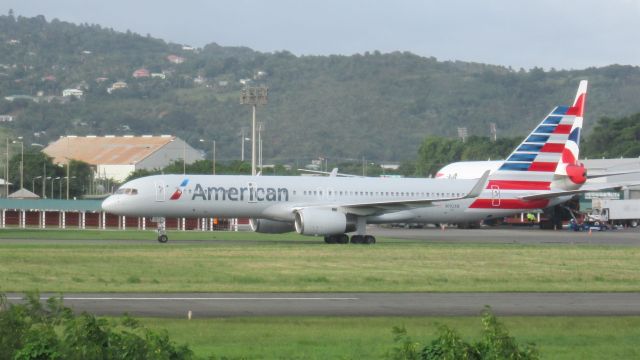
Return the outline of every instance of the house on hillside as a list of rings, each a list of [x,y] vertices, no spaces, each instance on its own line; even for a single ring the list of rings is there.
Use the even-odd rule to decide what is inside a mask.
[[[132,73],[132,76],[135,78],[146,78],[150,77],[150,71],[144,68],[141,68],[136,70]]]
[[[75,96],[73,97],[81,98],[83,95],[83,91],[78,89],[74,89],[70,88],[71,89],[64,89],[62,93],[63,97],[70,97]]]
[[[170,135],[154,136],[149,135],[139,136],[128,135],[124,136],[106,135],[108,136],[64,136],[52,143],[42,151],[53,158],[54,163],[65,164],[70,159],[82,161],[91,165],[97,178],[107,178],[122,181],[128,177],[133,171],[141,169],[151,170],[165,167],[175,161],[181,161],[185,158],[187,165],[203,159],[201,152],[195,149],[179,138]]]
[[[113,82],[112,86],[107,89],[107,91],[110,95],[113,91],[117,90],[124,89],[128,87],[127,83],[123,81],[118,81],[114,83]]]
[[[172,54],[167,56],[167,60],[172,63],[175,64],[179,64],[183,63],[186,59],[183,57],[176,55]]]

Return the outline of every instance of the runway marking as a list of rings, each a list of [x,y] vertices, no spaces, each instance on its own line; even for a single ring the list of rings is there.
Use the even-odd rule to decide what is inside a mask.
[[[207,301],[218,301],[229,300],[240,301],[244,300],[249,301],[263,300],[268,301],[276,301],[281,300],[294,301],[303,300],[318,301],[331,300],[348,301],[359,300],[359,298],[353,297],[63,297],[63,300],[76,301],[96,300],[101,301],[146,301],[155,300],[166,301],[181,300],[196,301],[200,300]],[[7,297],[7,300],[23,300],[23,297]],[[40,297],[40,300],[48,300],[48,297]]]

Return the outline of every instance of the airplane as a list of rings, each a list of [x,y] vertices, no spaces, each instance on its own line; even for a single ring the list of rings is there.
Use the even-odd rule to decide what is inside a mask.
[[[159,217],[158,241],[166,242],[168,238],[164,228],[164,217],[249,217],[252,230],[263,233],[282,233],[295,231],[303,235],[324,236],[325,243],[341,243],[372,244],[377,240],[366,232],[366,225],[403,222],[412,223],[457,223],[491,219],[556,205],[565,202],[579,192],[586,179],[586,170],[578,161],[578,139],[582,124],[587,91],[587,80],[582,80],[579,85],[575,102],[570,106],[556,106],[494,172],[486,171],[477,179],[376,178],[331,176],[327,177],[218,175],[154,175],[131,180],[123,185],[102,203],[103,210],[117,215]],[[350,238],[347,233],[356,232]]]

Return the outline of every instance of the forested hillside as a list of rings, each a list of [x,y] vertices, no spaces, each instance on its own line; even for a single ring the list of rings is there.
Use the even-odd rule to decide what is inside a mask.
[[[95,25],[76,25],[55,20],[47,21],[43,16],[29,18],[0,15],[0,115],[11,115],[14,121],[0,123],[15,135],[25,136],[25,142],[45,143],[65,134],[85,135],[126,134],[175,134],[208,152],[212,144],[198,139],[216,140],[218,158],[231,160],[240,158],[241,128],[250,126],[250,108],[239,104],[240,81],[269,86],[269,104],[258,109],[258,119],[264,122],[264,156],[266,164],[273,161],[302,164],[320,156],[339,161],[352,158],[385,161],[413,160],[427,135],[456,136],[457,127],[466,126],[470,135],[489,136],[489,123],[496,123],[499,137],[522,136],[556,105],[571,103],[580,79],[589,79],[590,85],[585,126],[587,133],[600,117],[622,117],[640,111],[640,68],[616,65],[572,71],[523,70],[466,62],[444,62],[407,53],[382,54],[377,52],[347,56],[295,56],[288,52],[262,53],[245,48],[222,47],[212,43],[199,50],[132,33],[121,33]],[[63,89],[78,89],[84,91],[80,97],[62,97]],[[134,78],[133,74],[138,69],[149,71],[145,76]],[[126,88],[115,89],[117,81],[126,82]]]

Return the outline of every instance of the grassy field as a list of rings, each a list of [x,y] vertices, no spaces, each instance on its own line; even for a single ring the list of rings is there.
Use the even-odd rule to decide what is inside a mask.
[[[128,230],[124,231],[118,230],[83,230],[79,231],[61,230],[23,229],[12,228],[7,229],[0,229],[0,239],[26,239],[59,240],[146,240],[153,243],[156,238],[156,234],[154,230]],[[253,232],[243,231],[239,232],[225,231],[208,232],[196,231],[169,231],[170,241],[191,240],[241,240],[264,241],[291,240],[313,242],[318,242],[317,237],[316,239],[294,233],[280,234],[258,234]]]
[[[392,291],[640,291],[640,248],[579,245],[465,244],[427,243],[416,241],[382,240],[375,246],[338,245],[328,246],[317,239],[292,235],[267,235],[248,233],[176,233],[174,238],[194,236],[221,241],[175,241],[162,245],[153,240],[128,242],[118,241],[65,241],[61,242],[6,240],[0,241],[0,292],[33,290],[62,292],[81,291],[111,292],[134,291],[140,292],[283,291],[315,292]],[[0,237],[11,238],[29,233],[61,239],[81,232],[40,232],[36,231],[0,232]],[[106,231],[97,233],[100,238],[111,239],[124,233]],[[148,233],[133,232],[134,237],[127,233],[127,238],[147,239]],[[241,239],[248,241],[223,241]]]
[[[172,339],[179,343],[187,343],[199,355],[214,355],[220,357],[258,359],[373,359],[384,358],[386,353],[394,346],[391,330],[393,326],[405,326],[413,340],[424,345],[435,337],[438,324],[445,324],[459,331],[467,341],[479,339],[481,327],[480,317],[466,317],[446,318],[424,317],[401,318],[393,317],[346,317],[287,317],[283,318],[239,318],[180,320],[170,319],[141,319],[144,324],[155,329],[167,329]],[[501,317],[500,321],[507,325],[511,335],[521,344],[532,342],[536,344],[542,359],[640,359],[640,317]]]

